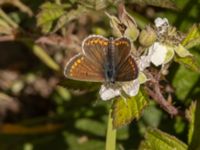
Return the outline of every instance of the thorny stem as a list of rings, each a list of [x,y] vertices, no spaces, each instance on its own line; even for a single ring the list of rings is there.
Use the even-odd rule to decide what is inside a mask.
[[[159,104],[160,104],[161,107],[171,115],[174,116],[174,115],[178,115],[178,113],[179,113],[177,108],[175,108],[172,104],[165,100],[165,99],[161,93],[159,88],[156,86],[154,87],[154,91],[149,89],[150,88],[145,87],[147,88],[145,88],[149,94],[153,99],[154,100]]]
[[[160,78],[161,74],[162,73],[158,73],[156,77],[153,77],[151,73],[148,73],[148,77],[149,76],[151,80],[149,81],[151,85],[151,87],[150,89],[147,85],[145,88],[148,93],[153,99],[153,100],[157,102],[160,106],[161,107],[172,116],[180,115],[185,117],[184,112],[183,112],[179,110],[168,101],[166,100],[161,91],[159,83]]]

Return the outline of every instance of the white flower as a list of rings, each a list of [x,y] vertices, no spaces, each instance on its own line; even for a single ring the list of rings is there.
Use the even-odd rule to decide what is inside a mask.
[[[108,100],[120,95],[121,93],[120,88],[117,86],[113,84],[112,85],[110,84],[104,84],[100,86],[102,87],[101,88],[99,92],[101,99],[106,101],[107,100]]]
[[[124,83],[123,82],[122,88],[125,93],[130,96],[134,96],[137,95],[137,94],[139,90],[140,84],[138,79],[136,79],[130,82]]]
[[[176,45],[174,46],[166,45],[159,42],[155,42],[149,49],[148,55],[143,58],[144,59],[146,59],[146,64],[142,64],[144,65],[148,66],[148,61],[149,63],[151,62],[156,66],[164,65],[165,64],[171,61],[175,54],[176,53],[179,57],[183,57],[192,56],[192,54],[185,48],[180,44],[177,47]],[[142,65],[141,64],[141,69],[142,67]],[[143,62],[145,62],[144,60]]]
[[[156,18],[154,22],[157,29],[158,34],[157,32],[158,35],[161,34],[165,33],[169,27],[168,19],[166,18],[161,19],[163,18]]]
[[[148,67],[150,66],[150,57],[151,59],[150,55],[143,55],[145,56],[141,56],[140,60],[138,62],[138,67],[140,71],[142,71]]]
[[[163,18],[157,17],[159,18],[156,18],[154,22],[156,27],[158,28],[159,27],[165,26],[169,26],[168,19],[167,18]]]
[[[146,64],[141,65],[141,70],[143,67],[144,66],[148,66],[148,62],[150,66],[150,62],[154,64],[156,66],[164,65],[165,64],[172,60],[173,56],[174,58],[175,53],[180,57],[184,57],[193,55],[179,43],[181,42],[178,39],[174,41],[173,41],[169,39],[174,39],[176,36],[177,34],[175,29],[170,26],[168,20],[165,18],[156,18],[154,22],[155,22],[155,24],[157,31],[156,30],[158,37],[157,42],[156,42],[150,47],[149,47],[147,56],[142,56],[141,59],[145,59],[141,62],[146,62]],[[172,44],[176,42],[179,42],[178,44]],[[174,38],[172,38],[173,36]],[[147,61],[144,61],[145,60]]]
[[[139,90],[140,84],[138,79],[135,79],[135,80],[128,82],[118,82],[114,84],[108,84],[106,83],[102,85],[100,90],[99,93],[102,100],[106,101],[118,96],[122,96],[123,94],[121,93],[125,92],[128,96],[133,96],[137,95],[137,94]]]
[[[150,57],[150,61],[156,66],[162,65],[164,63],[167,52],[167,50],[166,46],[163,45],[158,42],[155,42],[149,49],[149,51],[148,56]]]

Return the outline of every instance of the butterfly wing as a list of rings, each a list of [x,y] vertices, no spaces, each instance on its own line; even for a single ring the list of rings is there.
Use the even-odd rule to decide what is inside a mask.
[[[130,81],[136,79],[138,75],[138,68],[136,63],[133,57],[130,53],[131,49],[131,43],[129,39],[125,37],[121,37],[123,38],[119,38],[114,41],[115,48],[115,52],[116,72],[116,81]]]
[[[83,54],[80,54],[71,59],[65,68],[65,73],[66,77],[76,80],[88,81],[97,82],[104,82],[105,80],[104,69],[104,65],[107,51],[108,47],[108,39],[104,38],[103,36],[95,35],[91,35],[84,39],[84,40],[82,43],[82,50]]]
[[[120,82],[126,81],[130,81],[136,79],[138,75],[138,68],[136,63],[133,57],[134,56],[129,55],[124,61],[121,61],[123,62],[119,64],[116,69],[116,81],[122,81]]]
[[[67,64],[64,70],[64,75],[68,78],[75,80],[85,81],[98,82],[104,82],[104,76],[103,69],[96,66],[92,64],[92,63],[88,58],[81,54],[77,54],[79,55],[74,56]]]
[[[86,38],[85,39],[82,44],[82,47],[83,53],[95,66],[100,68],[100,66],[103,70],[104,66],[106,60],[106,57],[108,49],[108,43],[109,43],[108,39],[104,38],[103,36],[97,35],[91,35]]]
[[[115,51],[115,59],[116,65],[114,66],[119,67],[121,67],[118,65],[122,65],[125,62],[127,58],[130,54],[131,47],[131,43],[129,39],[125,37],[121,37],[123,38],[119,38],[114,41]]]

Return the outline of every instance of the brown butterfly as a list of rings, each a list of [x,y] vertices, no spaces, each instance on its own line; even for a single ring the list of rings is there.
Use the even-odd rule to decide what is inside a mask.
[[[130,81],[136,79],[138,75],[138,68],[136,63],[133,57],[130,52],[131,48],[131,43],[129,39],[125,37],[114,39],[112,37],[108,39],[102,36],[98,35],[89,35],[82,43],[82,53],[78,54],[70,59],[66,66],[64,70],[64,75],[68,78],[76,80],[96,82],[107,82],[114,83],[115,81],[119,82]]]

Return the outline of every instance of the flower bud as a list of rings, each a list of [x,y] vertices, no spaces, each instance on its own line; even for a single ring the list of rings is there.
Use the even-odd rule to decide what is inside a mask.
[[[139,36],[139,41],[142,46],[147,47],[151,46],[156,40],[157,38],[156,32],[150,27],[148,25],[147,28],[141,31],[140,35]]]
[[[137,26],[131,26],[127,27],[127,29],[125,31],[124,36],[128,37],[131,41],[136,41],[137,37],[138,39],[139,31],[136,27]]]
[[[124,6],[120,6],[122,7],[119,7],[119,18],[122,24],[124,24],[126,27],[126,29],[124,33],[124,36],[128,37],[130,40],[134,41],[138,38],[139,32],[138,28],[137,30],[137,25],[133,17],[125,10]]]
[[[121,27],[121,25],[120,20],[116,17],[111,15],[106,12],[106,14],[110,19],[110,25],[112,29],[113,34],[117,37],[121,37],[123,34],[120,27]]]

